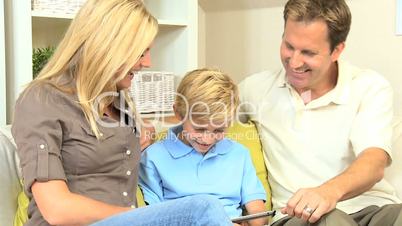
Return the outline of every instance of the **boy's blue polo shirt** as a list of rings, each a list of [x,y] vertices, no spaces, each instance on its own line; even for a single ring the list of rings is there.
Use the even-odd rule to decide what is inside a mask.
[[[230,217],[240,216],[242,212],[241,207],[247,203],[254,200],[266,200],[266,194],[264,189],[257,176],[248,151],[245,147],[238,143],[226,138],[216,143],[204,156],[191,147],[183,143],[176,135],[183,129],[179,126],[169,130],[166,139],[152,145],[143,152],[140,165],[139,178],[139,183],[143,191],[145,201],[150,205],[160,202],[198,194],[208,194],[217,197],[221,202]]]

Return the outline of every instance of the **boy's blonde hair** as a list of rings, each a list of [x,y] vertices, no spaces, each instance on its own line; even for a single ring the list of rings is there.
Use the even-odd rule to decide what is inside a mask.
[[[186,74],[179,85],[177,91],[177,95],[175,101],[175,111],[178,113],[182,120],[193,119],[198,122],[207,123],[228,123],[232,121],[235,115],[239,100],[238,88],[231,78],[226,74],[220,71],[206,68],[191,71]]]
[[[140,60],[141,56],[152,43],[158,31],[157,21],[147,10],[141,0],[87,0],[71,23],[64,37],[52,57],[36,79],[32,81],[28,88],[36,84],[50,84],[62,91],[76,93],[82,110],[92,129],[98,138],[100,134],[97,123],[97,117],[103,115],[105,107],[110,105],[113,101],[113,96],[107,96],[96,103],[98,97],[104,93],[117,91],[117,82],[125,77],[136,63]],[[75,84],[73,90],[60,82],[61,76],[68,76]],[[125,98],[129,106],[134,106],[126,90]]]

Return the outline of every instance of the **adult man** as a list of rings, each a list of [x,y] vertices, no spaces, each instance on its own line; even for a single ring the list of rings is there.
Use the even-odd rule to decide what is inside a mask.
[[[288,0],[284,10],[285,27],[280,52],[284,68],[275,72],[263,72],[249,77],[240,84],[242,106],[249,118],[256,123],[262,138],[265,160],[268,167],[271,186],[273,207],[282,213],[274,219],[274,225],[304,225],[308,222],[320,225],[391,225],[402,225],[401,205],[392,188],[383,178],[384,169],[391,163],[392,109],[392,90],[388,82],[380,75],[370,70],[362,70],[338,60],[344,48],[351,22],[351,14],[344,0]]]

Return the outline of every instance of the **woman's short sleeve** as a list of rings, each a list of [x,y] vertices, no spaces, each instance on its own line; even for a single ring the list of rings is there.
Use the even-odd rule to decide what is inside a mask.
[[[12,131],[17,146],[17,150],[20,160],[24,182],[25,190],[28,196],[32,196],[31,187],[35,181],[44,182],[52,180],[67,180],[63,168],[61,156],[61,150],[63,134],[62,126],[62,122],[59,118],[60,112],[60,108],[55,101],[52,101],[55,97],[47,98],[53,94],[46,88],[35,87],[20,96],[16,103]]]

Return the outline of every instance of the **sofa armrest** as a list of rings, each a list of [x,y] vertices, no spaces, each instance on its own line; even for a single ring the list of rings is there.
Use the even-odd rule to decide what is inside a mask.
[[[394,121],[393,130],[393,142],[392,146],[393,152],[393,161],[390,167],[387,168],[385,172],[385,179],[393,185],[399,198],[402,199],[402,116],[398,116],[400,117],[395,117]]]
[[[1,209],[0,212],[0,225],[13,225],[14,219],[15,214],[17,209],[17,200],[18,194],[22,191],[22,187],[20,183],[20,177],[19,160],[16,154],[16,148],[11,140],[11,133],[7,134],[7,129],[9,132],[9,128],[3,128],[0,132],[0,185],[1,183],[0,190]],[[5,133],[2,132],[6,131]]]

